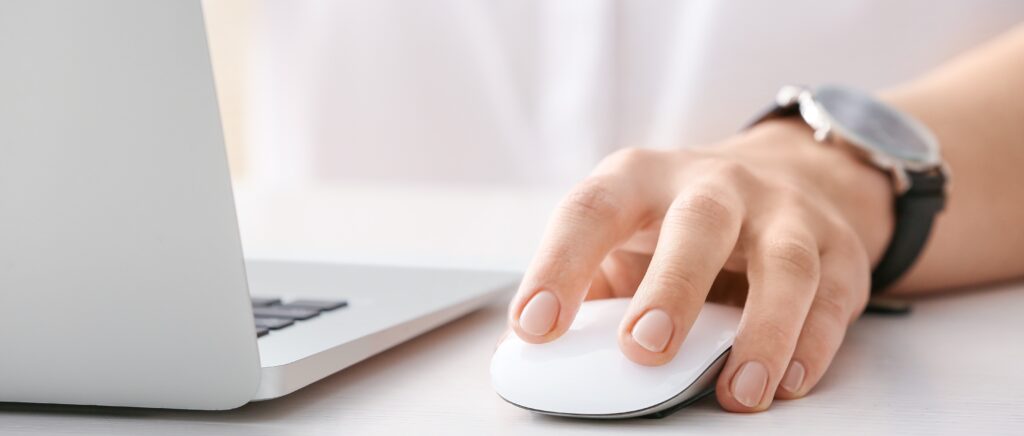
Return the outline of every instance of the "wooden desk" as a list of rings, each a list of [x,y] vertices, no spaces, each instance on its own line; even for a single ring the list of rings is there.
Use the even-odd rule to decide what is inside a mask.
[[[284,398],[225,412],[197,412],[0,404],[0,434],[86,434],[109,435],[170,434],[251,435],[389,434],[442,435],[521,434],[617,434],[641,429],[648,434],[850,434],[861,435],[888,434],[1024,434],[1024,283],[920,301],[908,317],[868,316],[855,323],[826,377],[809,397],[796,401],[778,401],[768,412],[744,416],[721,411],[711,397],[665,419],[601,422],[561,419],[535,415],[504,403],[490,388],[488,365],[495,341],[504,327],[504,302],[500,302],[411,341]],[[246,241],[271,251],[275,235],[249,236]],[[522,215],[507,218],[524,220],[526,229],[544,222]],[[361,243],[352,239],[352,245],[371,244],[374,237],[387,238],[384,231]],[[487,245],[511,236],[502,234],[480,242]],[[346,208],[367,207],[350,200]],[[245,231],[258,231],[253,219]],[[412,251],[423,241],[406,244]],[[242,203],[243,214],[255,211]],[[492,225],[506,225],[498,218]]]

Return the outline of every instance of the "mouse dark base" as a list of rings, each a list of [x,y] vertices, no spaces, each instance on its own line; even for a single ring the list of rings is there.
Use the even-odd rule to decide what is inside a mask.
[[[640,418],[649,419],[661,419],[667,417],[684,408],[687,407],[696,402],[715,392],[715,388],[711,388],[694,397],[672,407],[667,409],[643,416]]]

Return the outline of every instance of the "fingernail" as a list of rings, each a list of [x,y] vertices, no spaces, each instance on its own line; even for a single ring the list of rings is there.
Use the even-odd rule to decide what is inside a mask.
[[[797,361],[792,361],[781,382],[781,386],[786,390],[792,393],[797,393],[802,385],[806,373],[803,365]]]
[[[745,406],[750,407],[754,407],[759,404],[764,393],[767,382],[768,372],[764,365],[756,361],[749,361],[742,365],[734,377],[731,388],[735,399]]]
[[[673,330],[673,324],[669,315],[661,309],[653,309],[646,312],[634,325],[632,332],[632,336],[635,342],[651,352],[660,352],[664,350],[670,340]]]
[[[541,291],[532,297],[530,301],[524,307],[519,318],[519,325],[522,330],[532,335],[538,336],[542,336],[548,333],[553,327],[559,311],[559,303],[554,294],[549,291]]]

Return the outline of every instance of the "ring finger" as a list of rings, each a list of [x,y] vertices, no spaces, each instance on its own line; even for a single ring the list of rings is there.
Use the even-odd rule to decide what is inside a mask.
[[[779,217],[778,224],[766,228],[749,249],[747,273],[750,289],[730,356],[718,379],[717,396],[722,407],[729,411],[748,412],[763,410],[767,408],[792,355],[819,282],[820,274],[819,250],[814,236],[805,226],[791,224],[799,221],[790,217]]]

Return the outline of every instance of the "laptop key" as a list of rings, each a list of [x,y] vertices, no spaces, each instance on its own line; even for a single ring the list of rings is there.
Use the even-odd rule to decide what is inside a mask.
[[[251,302],[253,307],[262,307],[280,304],[281,300],[280,298],[262,297],[251,297]]]
[[[258,307],[254,307],[253,312],[255,317],[272,318],[285,318],[295,320],[305,320],[319,315],[320,311],[316,309],[312,309],[303,307],[295,307],[276,305],[277,306]]]
[[[268,328],[261,327],[257,327],[256,329],[257,337],[261,337],[266,335],[270,332]]]
[[[285,318],[257,317],[255,319],[255,324],[257,328],[267,328],[271,330],[275,330],[289,326],[295,323],[293,319]]]
[[[344,307],[348,305],[347,301],[343,300],[319,300],[301,299],[299,300],[291,301],[283,304],[288,307],[301,307],[320,310],[321,311],[328,311]]]

